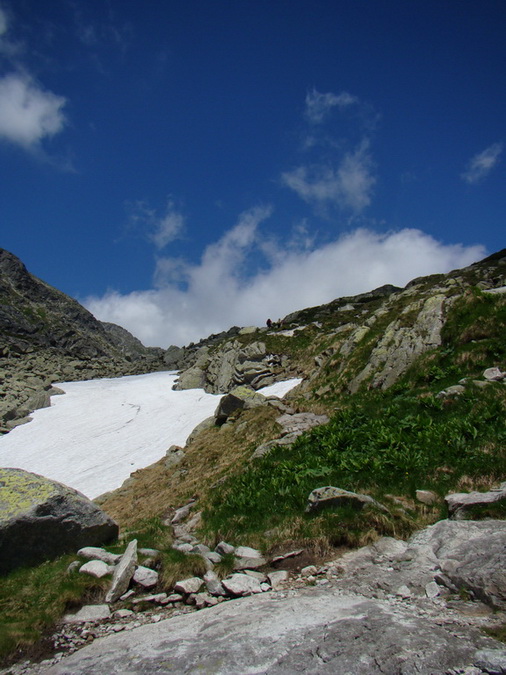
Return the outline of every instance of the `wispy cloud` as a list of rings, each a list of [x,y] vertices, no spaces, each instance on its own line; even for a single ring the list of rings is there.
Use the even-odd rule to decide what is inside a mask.
[[[7,15],[4,9],[0,6],[0,39],[2,39],[5,34],[6,34],[8,26],[8,22]]]
[[[100,15],[100,20],[89,12],[89,8],[85,4],[71,1],[70,6],[73,11],[76,38],[90,51],[90,56],[101,74],[109,72],[99,56],[99,51],[105,47],[114,47],[123,53],[127,50],[131,40],[132,26],[128,23],[118,21],[114,11],[110,5]]]
[[[165,214],[155,224],[155,229],[152,234],[151,238],[156,247],[160,250],[166,247],[171,242],[180,236],[184,226],[185,220],[183,215],[175,209],[174,204],[169,200]]]
[[[476,154],[469,162],[467,168],[461,175],[462,179],[471,184],[479,182],[485,178],[494,168],[500,162],[500,156],[503,150],[503,143],[497,142],[491,145],[481,152]]]
[[[325,93],[321,93],[314,89],[307,93],[305,101],[305,116],[312,124],[318,124],[324,121],[324,120],[336,106],[341,109],[345,108],[357,102],[358,98],[344,91],[337,95],[331,92]]]
[[[261,234],[262,222],[271,216],[271,207],[258,207],[242,214],[236,225],[217,241],[206,248],[198,264],[188,264],[181,260],[166,258],[159,262],[157,272],[166,278],[159,289],[125,294],[112,292],[85,300],[85,305],[100,319],[123,325],[148,345],[186,344],[234,325],[263,325],[268,317],[275,319],[297,309],[327,302],[337,297],[363,292],[387,283],[402,286],[415,277],[462,267],[483,257],[486,253],[482,246],[445,245],[419,230],[409,229],[381,234],[363,229],[355,230],[324,245],[299,248],[272,244],[268,259],[246,278],[242,272],[251,262],[263,238]]]
[[[371,202],[375,183],[374,164],[370,148],[370,137],[371,125],[365,123],[371,116],[368,106],[364,106],[356,96],[344,91],[339,94],[330,92],[323,94],[314,89],[306,95],[305,117],[311,125],[302,145],[305,160],[294,168],[281,174],[280,180],[282,184],[292,190],[307,203],[312,205],[319,214],[326,214],[330,207],[345,211],[354,216],[362,212]],[[340,137],[340,128],[334,126],[333,131],[319,125],[328,117],[333,108],[337,107],[340,111],[353,105],[356,109],[351,120],[358,128],[361,140],[350,149],[350,139]]]
[[[4,7],[0,6],[0,54],[8,58],[15,57],[21,53],[22,49],[22,45],[18,42],[14,41],[8,34],[11,22],[9,14]]]
[[[306,202],[324,206],[330,204],[343,209],[358,213],[370,204],[373,190],[376,180],[373,174],[373,163],[369,148],[369,141],[365,138],[353,151],[345,154],[336,165],[328,164],[315,164],[308,166],[302,165],[291,171],[283,173],[281,177],[282,183],[293,190]]]
[[[185,217],[177,207],[173,200],[169,199],[164,212],[160,214],[156,209],[151,207],[147,202],[142,200],[128,203],[127,207],[129,211],[129,228],[133,230],[153,243],[158,250],[164,249],[168,244],[181,236],[183,232],[185,224]]]
[[[67,122],[63,110],[66,103],[66,99],[46,90],[29,75],[25,73],[11,73],[0,79],[0,138],[20,146],[26,149],[33,149],[39,146],[41,140],[61,132]]]

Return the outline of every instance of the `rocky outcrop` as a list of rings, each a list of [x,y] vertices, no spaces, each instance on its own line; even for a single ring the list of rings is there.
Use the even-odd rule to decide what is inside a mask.
[[[257,459],[267,454],[274,448],[278,446],[288,446],[293,444],[301,434],[313,428],[329,422],[329,417],[326,415],[317,415],[313,413],[305,412],[296,413],[291,409],[280,401],[272,400],[268,400],[268,404],[280,409],[285,413],[275,420],[281,427],[281,433],[278,437],[264,443],[257,447],[251,457],[251,460]]]
[[[105,331],[108,336],[110,341],[127,360],[142,360],[151,361],[155,364],[157,368],[160,368],[165,356],[165,351],[157,347],[145,347],[140,341],[124,328],[115,324],[107,322],[100,322]]]
[[[49,675],[83,675],[97,672],[153,674],[161,672],[188,673],[206,672],[222,675],[251,675],[258,673],[286,675],[298,672],[327,674],[359,672],[363,675],[381,675],[387,673],[416,673],[420,675],[441,675],[451,673],[478,673],[504,672],[500,670],[482,671],[479,665],[487,658],[490,664],[498,664],[506,652],[502,645],[464,625],[456,626],[416,611],[402,603],[362,597],[330,588],[314,588],[285,593],[256,594],[188,615],[137,628],[133,631],[109,636],[86,647],[45,671]]]
[[[53,348],[79,359],[88,359],[109,356],[120,356],[106,329],[92,314],[73,299],[30,274],[20,260],[4,249],[0,249],[0,293],[2,300],[0,307],[0,354],[5,357],[31,353],[35,349]]]
[[[92,546],[115,539],[118,534],[118,525],[98,507],[80,493],[61,484],[38,475],[18,469],[0,468],[0,574],[5,574],[19,567],[33,565],[86,546]]]
[[[504,552],[506,544],[506,521],[493,520],[483,521],[459,521],[443,520],[415,534],[407,542],[384,537],[374,544],[345,554],[336,564],[340,568],[342,577],[337,583],[342,588],[370,597],[386,598],[391,595],[416,599],[462,593],[497,609],[506,609],[506,581],[504,577]]]
[[[388,325],[373,349],[366,366],[349,384],[349,389],[353,393],[358,389],[361,383],[371,378],[371,387],[386,389],[393,384],[407,369],[419,355],[430,349],[441,346],[441,330],[444,324],[444,312],[446,297],[443,293],[439,293],[422,300],[415,301],[409,305],[405,312],[416,312],[416,317],[411,325],[404,326],[402,318],[396,319]],[[341,349],[342,353],[347,353],[348,341]]]
[[[499,487],[486,492],[455,493],[447,495],[445,499],[449,512],[450,516],[456,519],[465,519],[477,509],[503,503],[506,507],[506,482],[503,482]]]
[[[506,524],[502,521],[470,522],[441,521],[405,541],[384,537],[366,547],[345,554],[322,565],[309,565],[294,573],[281,568],[266,573],[248,570],[231,574],[221,582],[214,572],[178,581],[171,596],[164,592],[139,595],[132,588],[121,597],[133,608],[114,610],[106,605],[90,605],[64,618],[64,627],[51,637],[55,644],[74,650],[80,646],[85,648],[51,667],[46,663],[34,669],[36,673],[60,674],[103,672],[155,673],[168,670],[187,673],[206,671],[221,674],[252,673],[356,673],[358,663],[361,674],[412,673],[431,675],[488,675],[505,672],[506,647],[487,637],[479,628],[501,620],[506,594],[502,569],[503,552],[506,541]],[[254,558],[259,552],[221,542],[217,547],[223,554],[238,552]],[[270,562],[280,566],[304,552],[296,550],[277,557]],[[105,638],[85,647],[87,640],[99,634]],[[156,606],[158,610],[139,612],[138,606]],[[185,603],[185,616],[178,615],[183,611],[170,609]],[[93,631],[77,629],[83,623],[93,627]],[[106,552],[94,549],[99,558],[107,558]],[[140,549],[141,554],[157,552]]]
[[[356,510],[361,510],[365,507],[375,507],[386,512],[386,508],[368,495],[356,493],[332,486],[319,487],[312,491],[308,497],[308,502],[306,508],[306,512],[310,513],[320,511],[327,508],[348,506]]]
[[[175,389],[184,389],[202,387],[208,392],[216,394],[228,392],[232,387],[244,384],[256,389],[266,386],[280,379],[286,379],[286,373],[284,369],[288,359],[282,355],[269,353],[264,342],[256,341],[244,345],[236,339],[224,343],[217,349],[213,351],[207,345],[200,348],[191,367],[181,373]]]

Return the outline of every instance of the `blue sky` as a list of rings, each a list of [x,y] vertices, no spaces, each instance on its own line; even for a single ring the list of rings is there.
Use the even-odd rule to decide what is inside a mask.
[[[403,285],[413,277],[463,266],[505,246],[506,5],[503,0],[306,0],[135,0],[0,0],[0,244],[20,257],[32,273],[84,303],[101,319],[120,323],[150,345],[184,344],[233,325],[262,324],[297,309],[389,283]]]

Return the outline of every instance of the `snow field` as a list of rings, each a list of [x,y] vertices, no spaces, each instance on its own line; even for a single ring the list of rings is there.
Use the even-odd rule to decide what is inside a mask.
[[[51,407],[38,410],[32,413],[33,422],[16,427],[8,434],[0,438],[0,466],[21,468],[53,479],[79,490],[91,499],[119,487],[132,472],[155,462],[165,455],[166,450],[173,444],[183,446],[190,433],[201,421],[214,414],[221,396],[208,394],[201,389],[173,391],[172,387],[177,378],[175,372],[158,372],[144,375],[57,384],[66,394],[51,397]],[[260,393],[282,397],[301,380],[288,380],[262,389]]]

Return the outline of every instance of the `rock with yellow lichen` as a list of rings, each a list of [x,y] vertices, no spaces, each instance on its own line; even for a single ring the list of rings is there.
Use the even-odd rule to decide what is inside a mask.
[[[118,534],[118,525],[97,506],[82,494],[73,489],[39,475],[15,468],[0,468],[0,574],[6,574],[19,567],[34,565],[46,560],[55,558],[67,552],[73,552],[85,546],[95,546],[116,538]]]

